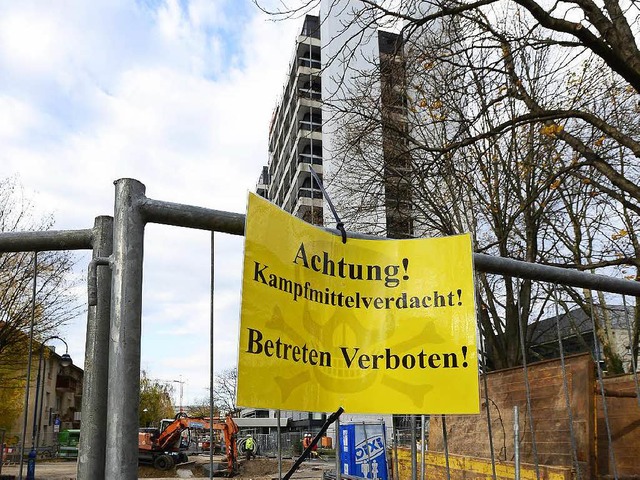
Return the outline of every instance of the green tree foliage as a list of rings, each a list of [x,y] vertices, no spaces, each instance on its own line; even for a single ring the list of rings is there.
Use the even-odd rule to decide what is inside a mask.
[[[144,427],[151,426],[157,426],[162,418],[174,418],[175,412],[172,403],[172,397],[174,390],[170,383],[159,381],[150,378],[144,369],[141,373],[140,386],[139,425]]]
[[[28,343],[26,337],[23,337],[22,341],[13,342],[8,346],[0,357],[0,429],[11,432],[24,407],[24,400],[26,376],[26,364],[28,353]],[[3,358],[12,359],[10,362],[2,362]]]

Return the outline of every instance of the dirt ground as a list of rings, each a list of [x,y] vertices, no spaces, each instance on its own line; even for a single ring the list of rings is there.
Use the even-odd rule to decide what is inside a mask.
[[[143,466],[139,467],[139,478],[147,480],[169,478],[209,478],[202,466],[209,463],[209,456],[191,455],[189,464],[165,472],[157,470],[152,467]],[[249,461],[241,460],[238,474],[231,478],[242,480],[270,480],[277,477],[278,471],[278,459],[258,457]],[[68,461],[53,461],[51,462],[38,462],[36,469],[36,480],[76,480],[76,463]],[[323,470],[334,468],[333,462],[314,461],[305,461],[292,478],[321,479]],[[18,466],[11,465],[2,467],[1,475],[14,475],[18,479]],[[282,471],[283,475],[287,472],[294,461],[282,459]],[[22,473],[26,476],[26,464]]]
[[[186,465],[164,472],[160,471],[149,466],[143,466],[139,467],[139,478],[208,478],[207,472],[203,467],[209,463],[209,456],[190,456],[190,465]],[[240,479],[251,479],[255,480],[261,478],[270,479],[275,476],[277,477],[278,467],[276,459],[256,458],[249,461],[240,460],[239,471],[233,478]],[[288,460],[283,460],[283,474],[287,472],[293,462]],[[193,475],[192,477],[182,475],[176,470],[191,471]]]

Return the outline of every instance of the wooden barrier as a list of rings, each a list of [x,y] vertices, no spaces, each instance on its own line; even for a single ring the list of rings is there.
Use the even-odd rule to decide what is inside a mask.
[[[449,467],[452,480],[479,480],[492,479],[492,465],[490,459],[449,454]],[[446,460],[443,452],[426,452],[425,457],[425,478],[429,480],[447,480]],[[548,466],[541,465],[539,468],[541,480],[571,480],[573,476],[572,467]],[[398,450],[399,464],[399,480],[411,480],[411,469],[410,450],[402,448]],[[496,461],[496,475],[498,480],[513,480],[515,476],[515,467],[513,462]],[[521,480],[536,480],[535,466],[531,464],[521,464],[520,476]],[[420,469],[421,462],[420,455],[418,455],[418,469]],[[421,474],[418,470],[418,479]]]

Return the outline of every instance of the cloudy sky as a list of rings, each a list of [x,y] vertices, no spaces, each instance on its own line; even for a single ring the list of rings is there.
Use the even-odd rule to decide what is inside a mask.
[[[40,213],[52,213],[55,218],[55,229],[90,228],[96,215],[113,215],[114,179],[132,177],[147,185],[147,197],[235,212],[245,212],[247,192],[254,189],[262,165],[267,163],[267,138],[270,115],[282,91],[301,20],[274,23],[248,0],[20,0],[0,0],[0,161],[2,177],[16,176]],[[209,344],[209,233],[150,224],[146,234],[144,275],[142,367],[155,379],[183,381],[184,404],[207,396]],[[243,238],[216,234],[215,371],[236,365]],[[76,364],[84,357],[85,316],[70,323],[63,331]],[[79,255],[80,273],[84,274],[88,255]]]

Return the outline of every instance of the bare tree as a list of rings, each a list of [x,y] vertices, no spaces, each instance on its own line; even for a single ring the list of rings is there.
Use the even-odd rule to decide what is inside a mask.
[[[49,335],[56,334],[59,327],[80,313],[81,309],[72,290],[75,285],[72,269],[74,261],[73,256],[66,252],[38,252],[37,257],[37,266],[34,265],[36,254],[28,252],[0,254],[0,365],[7,366],[15,373],[20,371],[13,367],[25,364],[32,313],[34,317],[34,338],[41,340]],[[45,230],[52,227],[54,221],[49,217],[38,219],[32,215],[34,207],[25,196],[18,181],[14,178],[0,179],[0,232],[8,232],[30,230]]]
[[[350,71],[350,96],[332,105],[335,113],[331,120],[340,124],[331,160],[338,165],[333,176],[326,174],[349,227],[380,234],[389,223],[390,197],[396,205],[395,214],[412,223],[413,235],[441,235],[472,231],[476,251],[529,261],[593,271],[628,266],[637,269],[639,254],[635,237],[640,211],[637,86],[633,70],[621,63],[637,56],[630,20],[634,4],[624,13],[611,1],[600,10],[590,2],[576,2],[585,11],[574,19],[592,24],[571,23],[561,2],[547,12],[534,2],[497,0],[474,2],[394,2],[351,1],[352,21],[341,25],[350,34],[344,50],[323,61],[325,66],[338,61],[344,71],[351,69],[349,52],[354,58],[353,41],[368,29],[400,23],[401,54],[381,56],[368,70]],[[482,326],[496,367],[515,365],[521,361],[520,332],[543,314],[549,292],[530,282],[479,274],[478,283]],[[598,334],[612,371],[616,371],[617,357],[607,346],[606,324],[599,322]],[[332,16],[331,9],[345,9],[345,1],[322,1],[323,17]],[[588,292],[570,292],[587,309]],[[612,52],[623,40],[625,51]],[[282,11],[281,16],[291,15],[294,10]]]
[[[26,380],[25,375],[28,359],[30,326],[33,314],[35,340],[43,340],[48,336],[58,333],[57,328],[80,313],[81,309],[72,291],[75,285],[72,270],[74,257],[64,252],[39,252],[37,256],[37,270],[34,266],[35,253],[0,253],[0,419],[0,427],[11,428],[21,411]],[[32,214],[34,207],[25,196],[16,177],[0,179],[0,232],[10,232],[24,230],[47,230],[54,223],[50,217],[39,219]]]
[[[232,368],[221,371],[215,378],[213,397],[214,405],[222,415],[237,413],[238,409],[235,402],[236,397],[237,375],[237,368]]]
[[[345,48],[353,52],[354,44],[367,29],[401,25],[401,32],[406,42],[425,37],[425,32],[437,33],[443,23],[460,20],[473,22],[480,28],[462,43],[462,48],[482,48],[488,37],[500,43],[506,60],[546,51],[562,55],[557,64],[567,74],[582,62],[589,64],[608,75],[623,90],[628,90],[630,106],[637,108],[637,94],[640,90],[640,54],[636,42],[638,31],[638,6],[633,2],[607,1],[602,5],[586,0],[547,4],[533,0],[411,0],[400,2],[389,0],[361,0],[348,3],[352,13],[350,22],[343,22],[343,30],[351,32]],[[609,117],[578,103],[566,103],[561,91],[555,101],[538,102],[528,89],[520,87],[522,73],[513,62],[498,69],[511,75],[503,94],[518,100],[526,109],[518,108],[512,112],[512,116],[493,128],[496,132],[528,123],[544,123],[550,128],[560,127],[553,133],[573,150],[576,156],[575,161],[556,166],[558,175],[569,169],[587,175],[598,172],[603,178],[596,184],[601,191],[624,203],[636,214],[640,213],[640,189],[637,180],[640,146],[633,131],[611,122]],[[328,18],[346,8],[343,0],[300,1],[292,7],[268,11],[278,18],[290,18],[304,11],[321,7],[322,18]],[[613,160],[601,146],[594,144],[592,135],[585,135],[585,130],[597,131],[596,139],[604,137],[607,144],[615,143],[623,149],[627,168],[621,168],[619,162]],[[474,135],[455,140],[439,150],[445,153],[491,135],[491,131],[478,130]],[[341,52],[324,61],[325,65],[334,61],[348,62],[349,56]],[[595,89],[597,84],[580,82],[575,89]],[[437,49],[432,57],[438,61],[446,60]],[[516,19],[523,28],[514,31],[511,19]],[[518,41],[519,52],[513,52],[510,46],[513,41]]]

